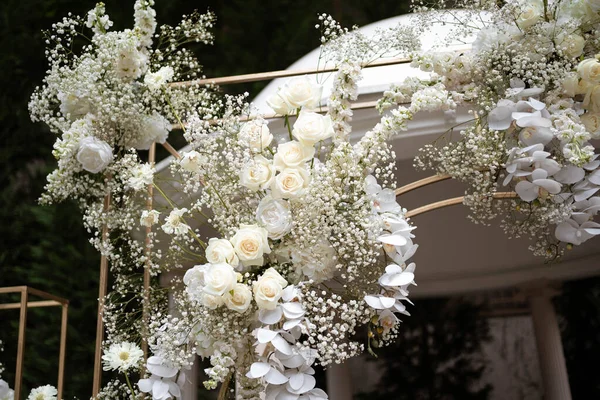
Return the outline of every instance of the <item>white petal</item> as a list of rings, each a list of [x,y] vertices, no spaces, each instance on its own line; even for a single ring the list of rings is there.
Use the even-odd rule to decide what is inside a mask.
[[[559,182],[566,184],[572,184],[576,183],[580,181],[585,177],[585,173],[584,169],[573,165],[568,165],[570,166],[563,167],[559,172],[554,175],[554,179],[555,179]]]
[[[247,374],[248,377],[253,378],[259,378],[267,374],[271,368],[271,365],[267,363],[263,362],[254,362],[251,366],[249,371]]]
[[[259,320],[263,323],[268,325],[272,325],[278,323],[281,319],[283,312],[282,308],[278,305],[275,309],[271,310],[260,310],[259,313]]]
[[[578,239],[576,237],[576,232],[579,227],[575,221],[571,220],[568,220],[561,223],[556,227],[555,231],[555,235],[557,239],[563,242],[576,244],[576,245],[580,244]]]
[[[169,380],[167,383],[169,387],[169,393],[173,395],[173,397],[181,397],[181,390],[179,386],[174,382]]]
[[[265,375],[265,379],[268,383],[276,385],[280,385],[286,383],[288,380],[288,378],[280,372],[273,368],[270,368],[269,372]]]
[[[304,364],[306,360],[305,360],[303,356],[299,354],[293,354],[287,358],[281,357],[279,357],[282,364],[287,368],[297,368]]]
[[[367,304],[371,307],[375,309],[384,309],[388,307],[384,307],[380,299],[381,298],[377,296],[367,295],[364,299]]]
[[[176,375],[178,371],[178,369],[160,364],[156,363],[157,359],[158,361],[163,362],[161,358],[155,357],[149,357],[147,364],[147,368],[151,373],[160,377],[170,378]]]
[[[597,188],[594,188],[581,191],[575,193],[574,198],[575,201],[580,201],[585,200],[594,195],[599,189],[600,191],[600,187]]]
[[[151,379],[140,379],[137,384],[141,392],[149,393],[152,389],[153,384],[153,380]]]
[[[169,385],[161,380],[162,381],[155,381],[153,385],[152,392],[152,396],[156,398],[161,398],[168,394],[169,390]]]
[[[260,328],[257,331],[257,338],[260,344],[261,343],[267,343],[272,341],[279,334],[275,331],[272,331],[268,329]]]
[[[282,337],[280,335],[276,335],[271,341],[271,342],[276,349],[285,354],[288,355],[292,354],[292,348],[290,344]]]
[[[313,376],[309,375],[304,375],[304,381],[302,387],[297,391],[300,393],[305,393],[311,390],[315,387],[316,383],[316,379]]]
[[[284,330],[288,330],[292,329],[298,325],[302,322],[302,319],[293,319],[285,322],[284,321],[283,328]]]
[[[407,242],[407,238],[401,235],[391,234],[385,234],[387,235],[382,235],[377,238],[377,240],[383,243],[392,245],[397,246],[401,246],[405,245]]]
[[[534,184],[543,188],[552,194],[556,194],[560,193],[561,189],[561,185],[557,182],[551,179],[538,179],[533,181],[533,185]]]
[[[402,286],[411,283],[414,279],[414,274],[409,272],[402,272],[404,273],[394,275],[389,279],[387,284],[385,285],[388,286]]]
[[[592,183],[598,185],[600,185],[600,170],[597,170],[593,172],[588,176],[588,180]]]
[[[298,391],[298,390],[303,387],[305,374],[300,372],[297,372],[290,376],[288,384],[294,391]]]
[[[532,180],[545,179],[548,177],[548,173],[545,169],[541,168],[537,168],[532,172],[531,177]]]
[[[521,199],[529,202],[535,200],[538,196],[539,192],[537,186],[528,181],[521,181],[515,186],[515,190]]]
[[[297,302],[291,302],[289,303],[284,303],[282,306],[285,317],[289,319],[299,318],[305,314],[305,311],[301,303]]]

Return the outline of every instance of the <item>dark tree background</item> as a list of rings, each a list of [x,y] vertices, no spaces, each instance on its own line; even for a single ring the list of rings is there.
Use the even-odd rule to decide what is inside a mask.
[[[374,391],[358,395],[356,400],[455,400],[484,400],[488,398],[492,388],[488,385],[481,385],[480,381],[485,370],[485,361],[482,357],[481,350],[482,343],[490,339],[488,319],[478,317],[482,308],[460,298],[450,299],[439,299],[419,299],[414,307],[410,307],[411,316],[404,318],[399,338],[390,346],[377,351],[379,358],[383,363],[383,367],[381,380]]]
[[[44,55],[44,43],[41,32],[70,12],[82,15],[94,6],[94,0],[1,0],[0,5],[0,124],[0,286],[27,285],[70,299],[65,398],[88,398],[91,392],[99,256],[89,244],[75,205],[69,203],[48,207],[38,206],[36,201],[42,191],[46,175],[56,166],[50,152],[55,138],[43,125],[30,123],[26,102],[35,87],[41,83],[47,66]],[[182,14],[209,8],[218,15],[215,46],[199,46],[195,49],[209,77],[283,69],[319,44],[319,34],[314,28],[317,12],[329,12],[345,25],[360,25],[404,13],[408,10],[408,1],[386,0],[367,2],[359,0],[301,1],[227,0],[157,0],[158,24],[176,24]],[[599,285],[595,281],[582,283],[586,290],[576,285],[560,308],[564,314],[565,344],[574,396],[581,399],[600,398],[600,389],[589,373],[595,369],[600,339],[598,335],[598,314]],[[29,310],[24,387],[27,392],[33,386],[56,382],[60,317],[59,308]],[[0,358],[6,369],[3,378],[13,385],[18,311],[0,311],[0,338],[6,347]],[[133,0],[105,0],[106,8],[117,29],[132,26]],[[421,369],[406,372],[404,384],[419,381],[425,383],[434,376],[423,375],[429,367],[424,360]],[[226,87],[230,91],[247,91],[255,95],[265,83],[257,83],[246,86]],[[427,316],[443,315],[433,306]],[[3,295],[0,301],[17,301],[13,298]],[[411,318],[407,318],[405,326],[411,326]]]

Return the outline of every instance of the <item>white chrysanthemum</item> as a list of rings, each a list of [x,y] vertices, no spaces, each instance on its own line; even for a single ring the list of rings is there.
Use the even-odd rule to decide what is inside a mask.
[[[104,351],[104,355],[102,356],[103,364],[103,368],[105,371],[116,370],[123,372],[127,371],[132,368],[137,368],[139,362],[143,356],[143,351],[135,343],[127,342],[113,343],[109,348],[110,349]]]
[[[50,385],[46,385],[33,389],[27,399],[28,400],[57,400],[57,393],[58,393],[56,388]]]

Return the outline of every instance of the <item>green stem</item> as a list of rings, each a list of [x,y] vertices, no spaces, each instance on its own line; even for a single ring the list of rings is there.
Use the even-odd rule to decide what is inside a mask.
[[[135,393],[129,378],[128,375],[129,374],[124,373],[128,388],[129,387],[130,390],[132,395],[132,399],[135,400]]]
[[[176,119],[180,125],[182,130],[185,135],[186,132],[185,127],[180,118],[174,107],[170,101],[170,99],[164,88],[163,87],[163,92],[165,96],[165,98],[173,113]]]
[[[292,142],[293,139],[291,125],[289,119],[289,115],[285,115],[285,119],[284,124],[287,128],[288,130],[289,138]]]

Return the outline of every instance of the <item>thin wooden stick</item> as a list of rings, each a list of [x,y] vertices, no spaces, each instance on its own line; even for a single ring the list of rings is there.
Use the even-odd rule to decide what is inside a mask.
[[[59,358],[58,377],[57,394],[59,399],[63,399],[64,381],[65,362],[66,352],[67,326],[68,312],[68,303],[62,305],[61,310],[61,326],[60,343]]]
[[[413,182],[396,189],[395,191],[396,197],[416,189],[422,187],[441,181],[446,180],[451,178],[451,176],[447,174],[441,175],[436,175],[425,178],[418,181]]]
[[[144,267],[143,283],[144,287],[143,298],[143,320],[142,343],[142,349],[144,353],[144,359],[147,360],[148,356],[148,334],[149,314],[150,292],[150,279],[151,257],[152,243],[151,238],[152,228],[148,226],[146,227],[145,248],[145,253],[146,259]],[[147,194],[146,209],[151,212],[153,208],[153,192],[154,186],[152,182],[147,189]],[[156,143],[153,142],[149,150],[148,162],[153,168],[155,163],[156,147]]]
[[[229,396],[228,397],[229,383],[230,382],[232,375],[230,372],[222,383],[219,391],[217,399],[220,400],[226,400]]]
[[[180,160],[181,156],[175,148],[167,142],[165,141],[162,145],[171,155]]]
[[[231,76],[215,78],[208,78],[189,81],[175,82],[168,85],[172,87],[182,87],[196,85],[223,85],[245,83],[281,78],[332,72],[338,71],[338,67],[329,67],[331,68],[316,69],[312,68],[308,69],[288,70],[282,70]],[[372,62],[368,64],[363,64],[361,68],[365,68],[404,64],[412,62],[411,58],[391,58],[389,59],[384,59]]]
[[[19,324],[18,341],[17,355],[15,375],[14,398],[19,400],[21,399],[22,381],[24,359],[25,343],[26,335],[28,294],[27,287],[23,287],[21,291],[20,310]]]
[[[359,102],[352,104],[350,108],[353,110],[375,108],[377,101],[370,101],[368,102]],[[285,115],[283,115],[272,113],[273,114],[260,115],[262,119],[270,120],[277,119],[285,118]],[[241,116],[239,119],[240,122],[243,122],[256,119],[259,115],[248,115],[249,116]],[[179,130],[188,126],[184,121],[183,125],[178,123],[171,125],[171,130]],[[328,112],[328,107],[323,106],[311,111],[323,114]],[[222,119],[212,119],[207,121],[212,125],[217,124]]]
[[[406,213],[406,217],[413,217],[419,215],[438,209],[443,208],[454,205],[462,204],[464,200],[464,196],[457,197],[436,202],[417,208]],[[492,196],[496,199],[505,199],[516,198],[518,197],[517,193],[513,192],[497,192]]]
[[[93,398],[96,398],[100,390],[102,369],[101,361],[102,351],[102,346],[104,331],[103,315],[104,301],[107,292],[108,274],[108,261],[106,255],[101,255],[100,269],[99,288],[98,310],[97,321],[95,356],[93,386]],[[111,198],[110,193],[105,196],[104,203],[104,214],[110,209]],[[102,244],[108,239],[108,227],[105,223],[102,229]]]

